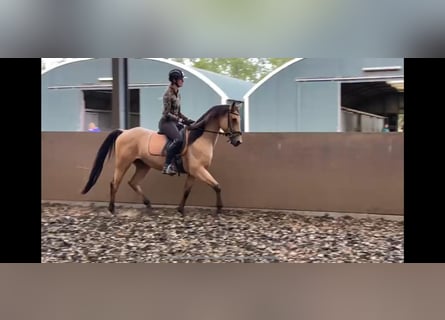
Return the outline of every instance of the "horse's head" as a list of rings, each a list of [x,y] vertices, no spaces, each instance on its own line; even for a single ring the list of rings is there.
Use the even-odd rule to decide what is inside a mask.
[[[220,118],[220,122],[219,127],[224,131],[225,135],[229,137],[231,144],[236,147],[240,145],[242,142],[241,124],[240,113],[239,107],[235,105],[234,101],[229,108],[227,115]]]

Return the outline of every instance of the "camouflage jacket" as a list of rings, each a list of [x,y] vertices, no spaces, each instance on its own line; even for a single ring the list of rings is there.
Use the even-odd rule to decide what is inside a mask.
[[[176,120],[176,121],[180,118],[184,120],[189,120],[186,116],[181,113],[181,106],[180,104],[181,100],[181,96],[177,87],[173,85],[170,85],[164,94],[163,99],[163,105],[162,120]]]

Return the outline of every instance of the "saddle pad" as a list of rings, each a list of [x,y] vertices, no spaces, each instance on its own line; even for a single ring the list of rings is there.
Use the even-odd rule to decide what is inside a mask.
[[[166,155],[165,148],[165,146],[167,142],[167,138],[164,134],[160,134],[156,133],[151,135],[148,144],[148,150],[151,155],[164,156]]]
[[[166,149],[167,137],[163,134],[155,133],[157,134],[152,134],[149,139],[148,146],[148,148],[149,154],[159,156],[166,156]],[[187,149],[186,147],[188,138],[188,134],[185,134],[184,130],[181,130],[181,134],[183,139],[183,144],[181,147],[181,155],[185,154]]]

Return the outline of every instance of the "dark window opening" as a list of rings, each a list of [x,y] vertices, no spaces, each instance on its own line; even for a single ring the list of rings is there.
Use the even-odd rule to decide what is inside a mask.
[[[83,93],[85,105],[84,130],[87,130],[90,122],[92,122],[103,131],[110,131],[115,129],[112,125],[112,90],[84,90]],[[130,101],[128,117],[128,128],[140,126],[140,89],[130,89]]]
[[[380,116],[385,117],[385,121],[380,121],[379,126],[382,126],[386,123],[388,123],[390,131],[398,131],[398,122],[399,114],[403,112],[403,88],[398,88],[385,81],[377,81],[373,82],[363,82],[341,83],[341,107],[352,109],[363,112]],[[345,131],[362,131],[362,124],[348,119],[355,124],[348,125]],[[364,115],[360,116],[357,112],[357,119],[361,117],[368,122],[379,121],[371,117]],[[343,117],[352,117],[352,113],[347,114],[343,111]],[[371,125],[375,131],[379,131],[375,124]]]

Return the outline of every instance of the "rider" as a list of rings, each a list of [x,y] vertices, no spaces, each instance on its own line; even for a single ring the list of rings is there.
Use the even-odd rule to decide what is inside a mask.
[[[181,97],[178,89],[183,86],[184,80],[184,73],[178,69],[174,69],[169,72],[169,78],[170,84],[164,94],[163,99],[163,105],[164,107],[161,118],[159,122],[159,131],[167,136],[172,141],[167,150],[166,162],[165,163],[162,172],[164,174],[174,175],[178,172],[173,160],[175,156],[180,150],[182,144],[182,140],[179,131],[183,125],[191,125],[194,121],[188,118],[181,113],[180,107]]]

